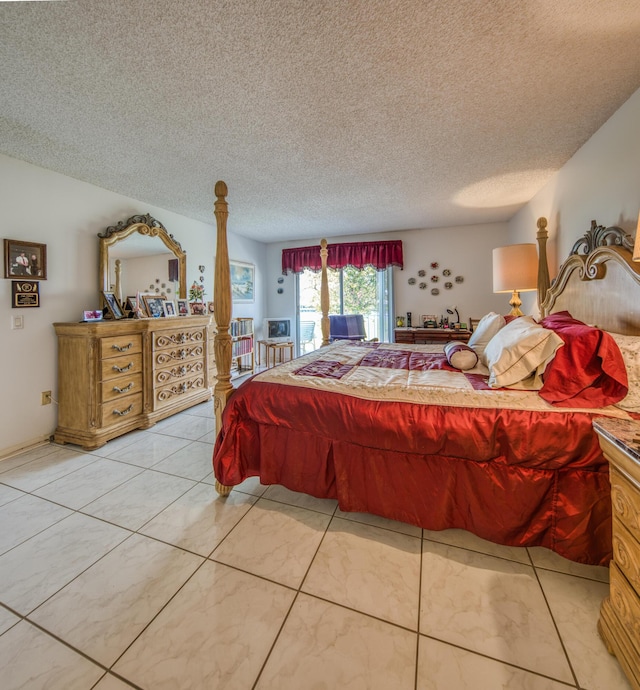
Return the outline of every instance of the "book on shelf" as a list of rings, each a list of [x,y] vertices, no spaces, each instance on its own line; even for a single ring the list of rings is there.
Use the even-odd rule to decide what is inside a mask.
[[[244,319],[236,319],[231,321],[230,326],[230,333],[232,337],[237,337],[251,335],[253,334],[253,319],[249,318]]]

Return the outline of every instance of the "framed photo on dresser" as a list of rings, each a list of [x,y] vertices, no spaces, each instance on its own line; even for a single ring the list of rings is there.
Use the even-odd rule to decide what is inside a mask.
[[[161,297],[157,297],[149,295],[143,295],[143,298],[148,316],[152,318],[157,318],[165,316],[164,307],[164,299]]]
[[[109,318],[117,319],[121,319],[124,315],[121,307],[114,293],[109,291],[103,291],[103,296],[107,309],[107,314]]]
[[[187,299],[177,299],[177,310],[178,316],[189,316],[189,303]]]

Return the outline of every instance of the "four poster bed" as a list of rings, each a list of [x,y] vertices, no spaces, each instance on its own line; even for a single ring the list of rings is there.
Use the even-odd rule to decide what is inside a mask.
[[[611,511],[608,466],[592,428],[592,418],[604,415],[627,418],[640,411],[634,404],[636,392],[628,382],[623,357],[608,331],[626,336],[614,336],[624,351],[633,351],[640,328],[640,277],[631,259],[631,241],[620,229],[595,226],[577,244],[550,289],[545,255],[546,221],[538,221],[539,274],[542,326],[527,316],[501,327],[501,333],[529,327],[546,343],[556,343],[546,354],[543,390],[525,390],[503,387],[506,380],[490,371],[455,369],[444,356],[442,346],[338,342],[252,377],[234,392],[230,382],[231,340],[228,332],[231,308],[226,232],[226,184],[217,183],[215,210],[218,227],[214,304],[218,329],[215,344],[218,378],[214,393],[218,433],[213,460],[217,491],[224,495],[249,476],[319,497],[337,499],[341,510],[372,513],[432,530],[460,528],[497,543],[520,546],[544,546],[580,563],[607,564],[611,555]],[[323,240],[323,341],[328,344],[328,291],[326,287],[326,245]],[[505,357],[513,364],[514,354],[502,348],[497,361]]]

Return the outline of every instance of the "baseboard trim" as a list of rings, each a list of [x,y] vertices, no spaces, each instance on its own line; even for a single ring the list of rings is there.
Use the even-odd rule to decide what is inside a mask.
[[[20,443],[14,446],[0,450],[0,462],[16,455],[20,453],[25,452],[50,443],[51,436],[47,435],[47,436]]]

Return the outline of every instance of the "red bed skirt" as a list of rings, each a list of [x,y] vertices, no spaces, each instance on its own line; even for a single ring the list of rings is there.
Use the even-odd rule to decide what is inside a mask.
[[[244,383],[229,399],[223,415],[223,427],[216,440],[213,461],[215,476],[222,485],[234,486],[251,476],[259,476],[263,484],[277,484],[321,498],[337,498],[341,510],[371,513],[431,530],[462,528],[492,542],[515,546],[542,546],[580,563],[606,565],[611,557],[611,503],[607,461],[602,454],[588,412],[535,412],[519,410],[429,406],[409,403],[370,401],[334,393],[252,380]]]

